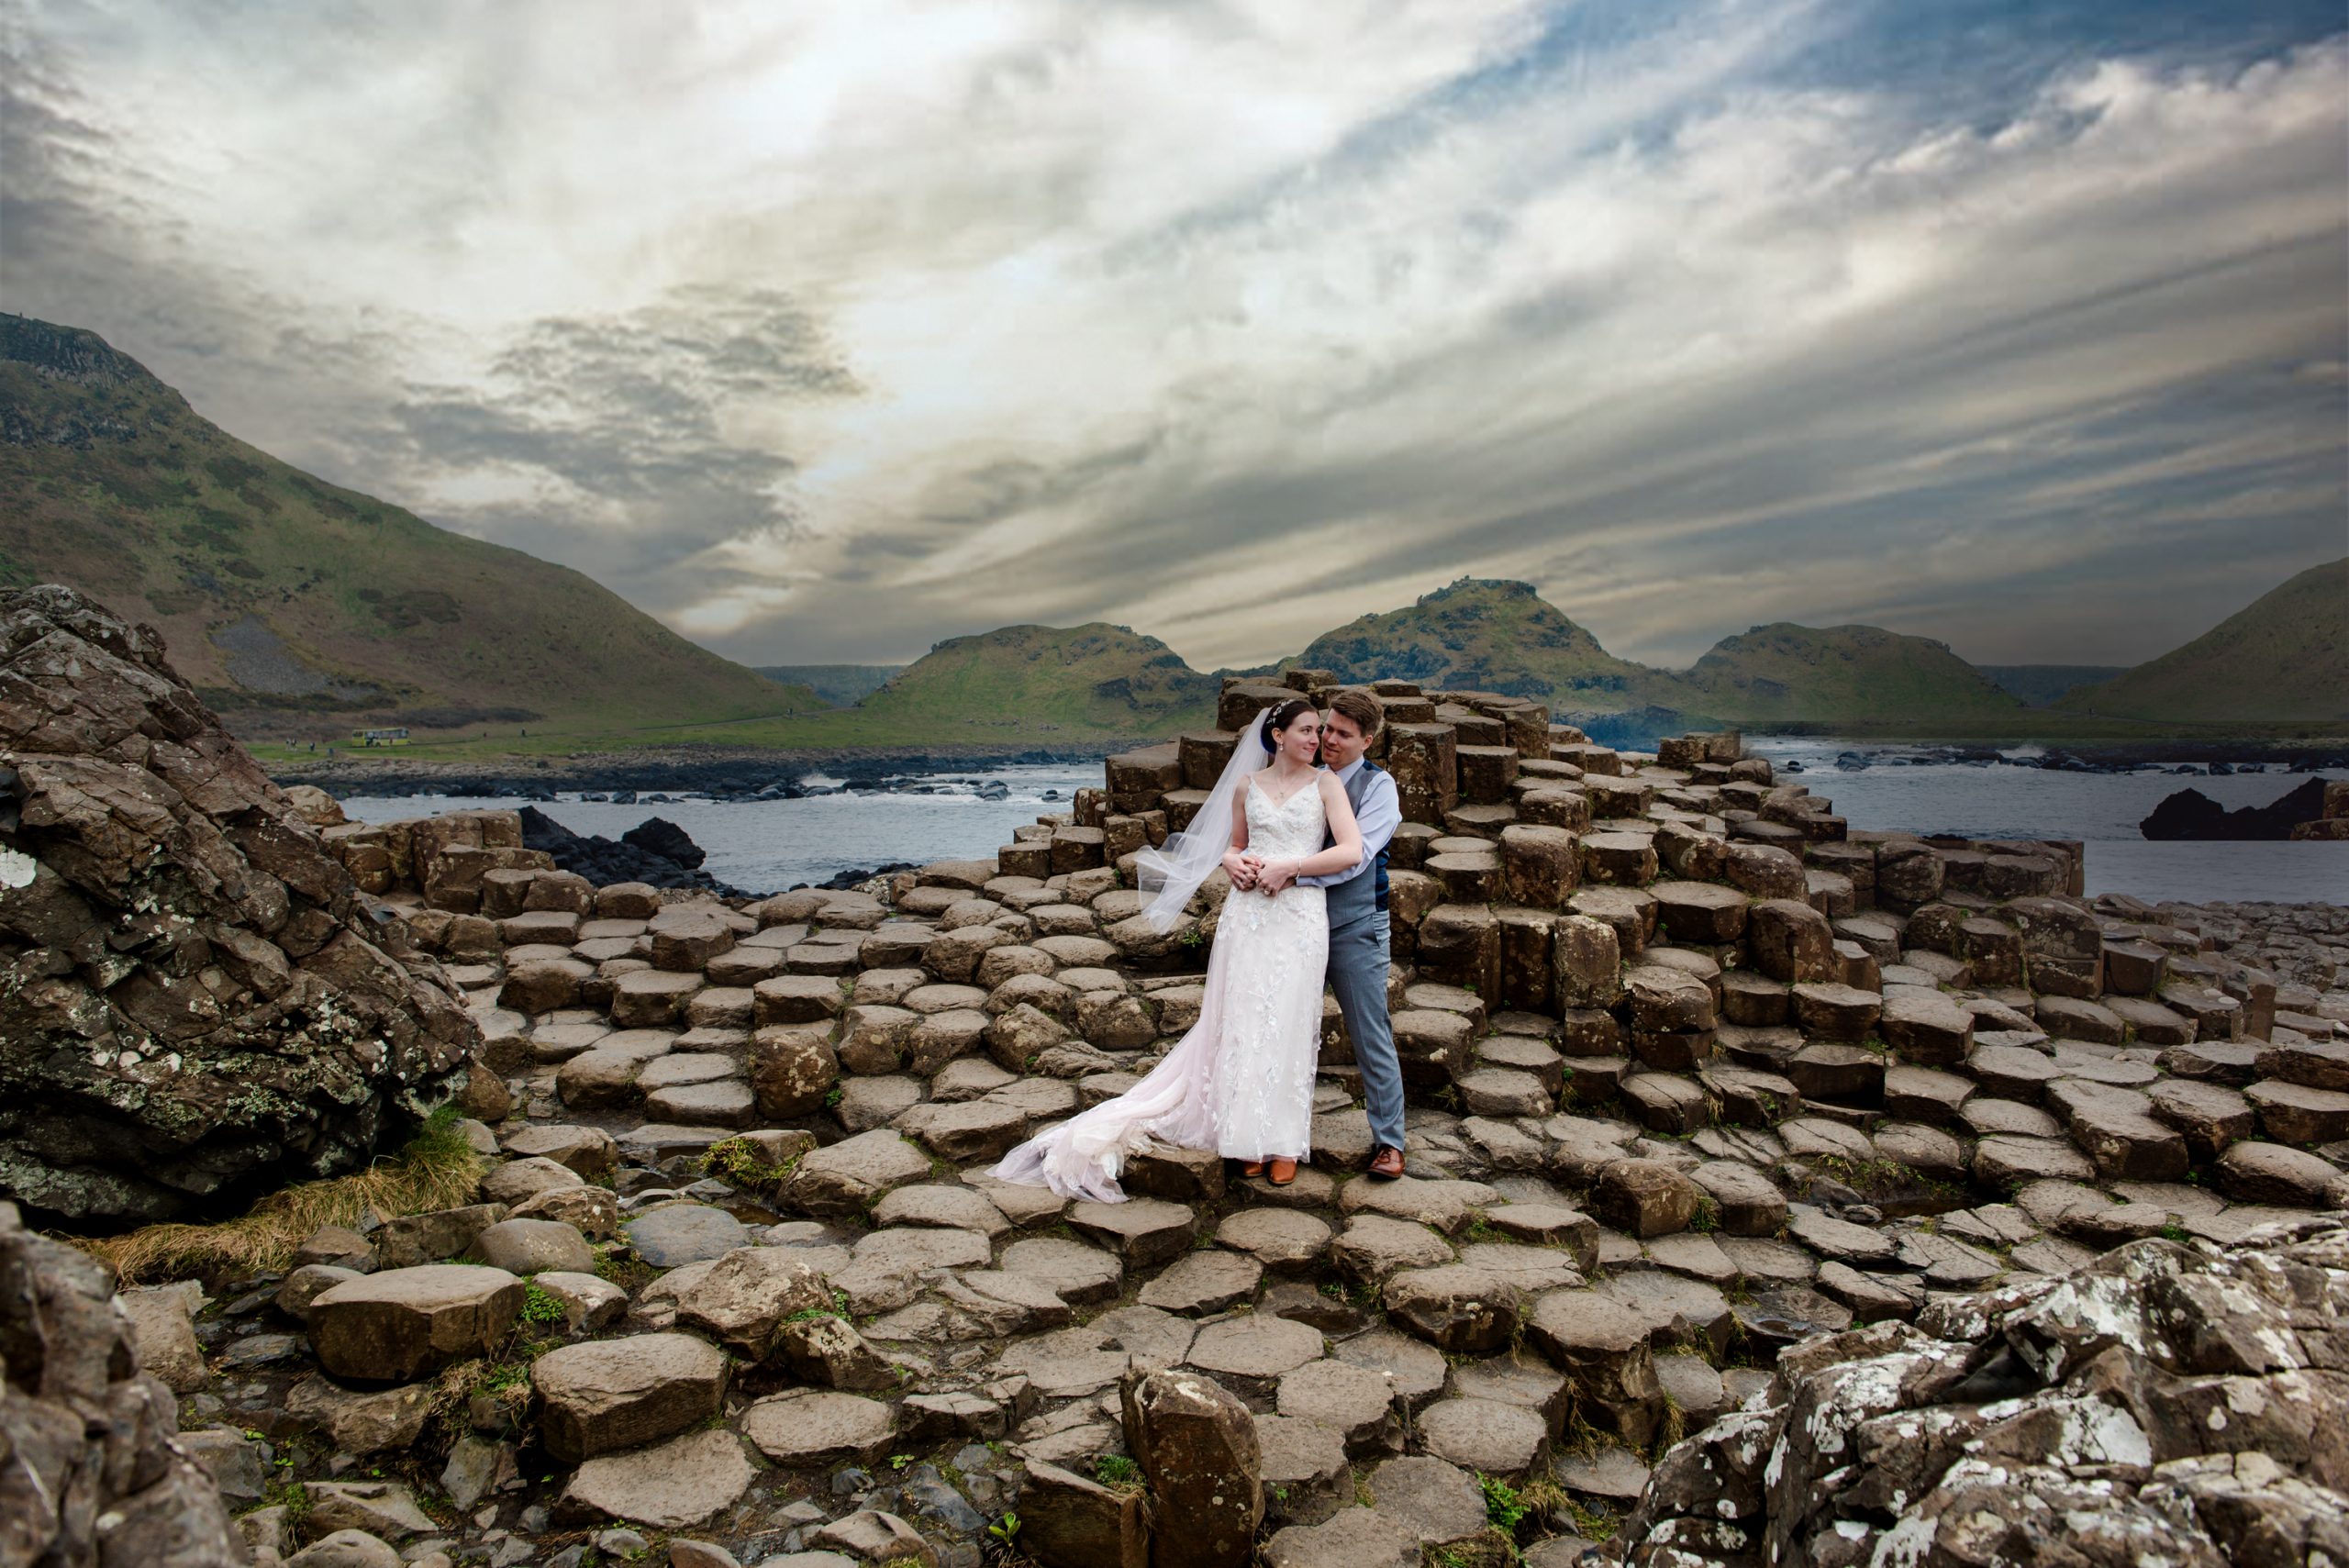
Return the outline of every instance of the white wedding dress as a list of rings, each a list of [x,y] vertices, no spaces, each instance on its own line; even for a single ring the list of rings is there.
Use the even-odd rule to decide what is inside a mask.
[[[1322,889],[1290,885],[1275,895],[1234,889],[1225,899],[1209,961],[1199,1019],[1162,1062],[1130,1090],[1051,1128],[1008,1152],[992,1173],[1010,1183],[1047,1185],[1060,1195],[1109,1202],[1124,1201],[1118,1179],[1127,1158],[1152,1140],[1245,1160],[1308,1155],[1329,936]],[[1318,781],[1309,780],[1286,800],[1276,802],[1252,778],[1244,786],[1250,853],[1272,860],[1307,857],[1323,849],[1328,826]]]

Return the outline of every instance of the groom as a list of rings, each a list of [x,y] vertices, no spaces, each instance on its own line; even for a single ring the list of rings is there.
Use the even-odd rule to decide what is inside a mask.
[[[1342,690],[1332,695],[1321,733],[1321,758],[1345,789],[1361,832],[1365,858],[1348,872],[1297,879],[1301,885],[1324,887],[1330,927],[1328,977],[1340,1004],[1363,1083],[1375,1149],[1366,1171],[1375,1178],[1392,1179],[1405,1174],[1404,1093],[1386,1005],[1389,962],[1387,847],[1401,820],[1398,791],[1391,775],[1364,759],[1384,721],[1377,699],[1361,691]],[[1275,874],[1262,878],[1265,892],[1276,894],[1288,878]]]

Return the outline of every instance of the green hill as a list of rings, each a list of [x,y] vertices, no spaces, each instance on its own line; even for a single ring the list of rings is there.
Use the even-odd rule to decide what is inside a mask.
[[[969,740],[974,731],[1046,728],[1128,736],[1167,734],[1212,723],[1219,683],[1191,669],[1163,642],[1120,627],[1093,623],[1071,628],[1018,625],[941,642],[864,699],[856,711],[893,728],[936,740]]]
[[[2126,666],[2054,665],[1976,665],[1983,674],[2031,707],[2046,707],[2075,688],[2108,681],[2126,672]]]
[[[1880,725],[1999,718],[2020,713],[2022,704],[1939,641],[1859,625],[1818,628],[1777,622],[1722,639],[1677,677],[1694,707],[1740,724]]]
[[[1463,578],[1401,610],[1364,617],[1317,639],[1292,664],[1335,670],[1343,679],[1403,678],[1434,688],[1489,690],[1547,700],[1558,713],[1587,717],[1649,709],[1657,722],[1816,723],[1934,721],[2016,712],[2020,705],[1940,643],[1859,626],[1817,630],[1785,624],[1759,628],[1715,645],[1688,672],[1668,672],[1618,658],[1525,583]]]
[[[594,724],[599,728],[723,722],[821,706],[812,691],[780,685],[691,643],[577,572],[437,528],[399,508],[309,476],[220,431],[142,367],[90,332],[0,314],[0,584],[66,582],[165,633],[173,663],[241,735],[327,735],[367,722],[451,730],[484,724]]]
[[[2349,557],[2303,571],[2198,639],[2099,685],[2069,692],[2055,706],[2070,712],[2181,723],[2349,721]]]
[[[1678,695],[1668,675],[1607,653],[1592,635],[1540,597],[1530,583],[1462,578],[1400,610],[1365,616],[1316,639],[1289,666],[1334,671],[1342,680],[1404,679],[1431,689],[1480,690],[1545,699],[1565,709],[1615,711],[1656,703],[1676,706]]]
[[[827,704],[839,708],[855,705],[904,669],[899,665],[815,664],[753,667],[758,673],[779,684],[807,686]]]

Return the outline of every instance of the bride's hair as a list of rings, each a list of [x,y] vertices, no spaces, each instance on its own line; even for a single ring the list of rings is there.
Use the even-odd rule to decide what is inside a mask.
[[[1260,726],[1259,740],[1266,752],[1277,755],[1279,749],[1275,737],[1286,729],[1303,713],[1314,710],[1314,705],[1303,697],[1284,702],[1267,712]]]

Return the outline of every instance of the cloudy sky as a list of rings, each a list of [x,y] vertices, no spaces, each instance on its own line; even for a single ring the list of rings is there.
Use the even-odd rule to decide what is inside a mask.
[[[1014,621],[1116,620],[1161,636],[1200,668],[1262,661],[1464,574],[1524,577],[1624,656],[1676,664],[1756,622],[1869,622],[1942,638],[1976,661],[2127,663],[2174,647],[2301,568],[2349,551],[2349,48],[2340,0],[1162,0],[635,4],[623,0],[0,0],[0,307],[96,328],[254,444],[451,527],[574,565],[707,645],[750,662],[909,660],[939,639]]]

